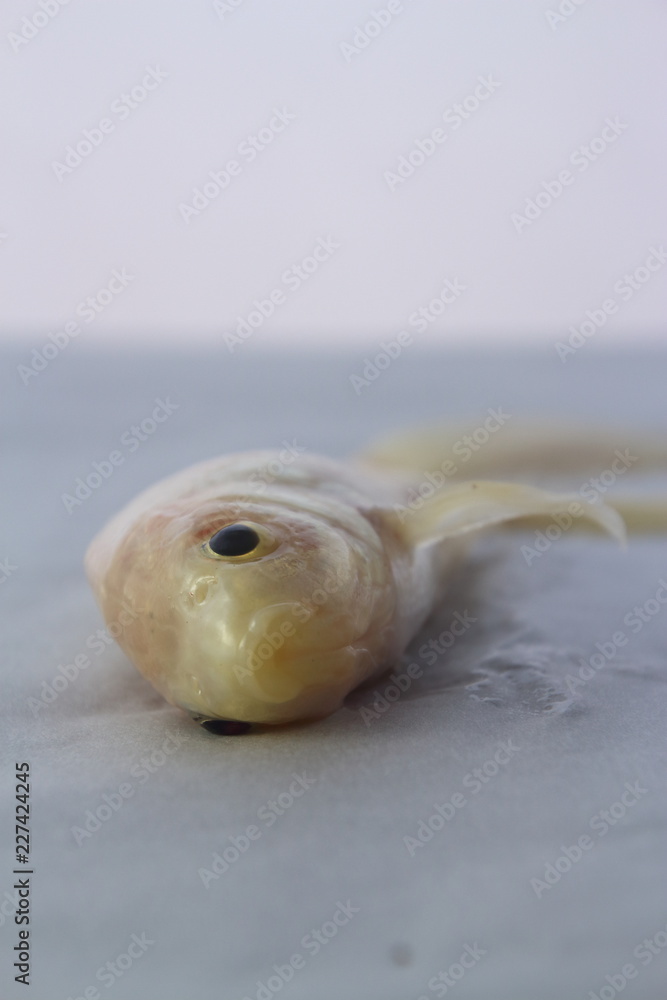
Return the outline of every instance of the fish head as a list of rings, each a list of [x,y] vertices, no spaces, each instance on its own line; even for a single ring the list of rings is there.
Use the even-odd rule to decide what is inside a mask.
[[[142,673],[170,701],[201,719],[225,719],[264,723],[279,723],[325,716],[340,706],[345,695],[386,662],[397,595],[391,560],[381,533],[365,513],[341,504],[323,504],[311,510],[266,499],[215,496],[207,500],[184,497],[143,512],[107,552],[103,573],[99,571],[104,541],[92,543],[87,558],[88,574],[108,624],[126,621],[115,634],[119,644]]]

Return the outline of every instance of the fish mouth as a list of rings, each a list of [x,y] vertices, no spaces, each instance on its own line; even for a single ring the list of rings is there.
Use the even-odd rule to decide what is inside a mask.
[[[261,668],[238,679],[241,691],[229,701],[227,711],[220,705],[221,713],[180,705],[210,734],[229,736],[243,735],[255,730],[257,726],[279,725],[301,720],[325,717],[342,706],[345,696],[361,681],[357,667],[362,652],[349,645],[325,651],[316,651],[299,656],[288,652],[262,664]]]
[[[184,696],[169,699],[212,735],[244,735],[259,726],[278,726],[300,721],[324,718],[342,706],[346,695],[360,683],[368,673],[369,652],[364,645],[355,643],[324,649],[315,648],[289,649],[283,647],[252,670],[245,667],[241,670],[227,659],[219,663],[210,683],[198,687],[198,696],[192,698],[192,692],[183,692]]]

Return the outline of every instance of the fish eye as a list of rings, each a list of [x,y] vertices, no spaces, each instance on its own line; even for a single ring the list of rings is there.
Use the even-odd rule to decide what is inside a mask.
[[[235,522],[224,526],[215,533],[203,546],[204,553],[212,558],[237,559],[248,556],[258,557],[267,554],[276,548],[277,542],[271,533],[262,525],[255,525],[245,522]]]
[[[218,531],[210,540],[208,544],[212,552],[220,556],[230,557],[247,555],[256,549],[260,541],[258,533],[250,525],[240,524],[230,524]]]

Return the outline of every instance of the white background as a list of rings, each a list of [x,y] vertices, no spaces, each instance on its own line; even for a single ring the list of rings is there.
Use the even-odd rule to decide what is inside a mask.
[[[466,284],[466,292],[416,339],[428,346],[469,344],[477,339],[552,343],[612,295],[615,281],[642,264],[652,247],[667,241],[664,120],[666,85],[664,46],[667,12],[659,0],[586,0],[553,25],[547,16],[561,2],[460,2],[404,0],[401,11],[366,47],[346,56],[342,48],[385,2],[292,0],[276,3],[245,0],[227,14],[209,2],[71,0],[24,44],[10,40],[40,8],[36,2],[5,1],[0,32],[3,83],[3,196],[0,208],[1,333],[36,343],[76,316],[77,304],[106,285],[114,268],[126,268],[134,280],[90,325],[83,324],[87,340],[103,343],[224,343],[223,334],[281,283],[282,273],[309,253],[319,237],[333,236],[341,248],[263,323],[248,349],[307,343],[375,343],[404,329],[410,313],[436,296],[446,278]],[[267,125],[275,108],[286,108],[297,117],[210,205],[187,225],[179,211],[213,170],[220,170],[246,137]],[[518,233],[510,217],[565,167],[576,148],[599,136],[608,116],[628,125],[617,139],[536,221]],[[665,266],[606,323],[599,345],[659,338],[667,284]],[[445,125],[447,140],[392,193],[384,175],[430,131],[443,124],[443,112],[473,92],[479,77],[490,75],[502,85],[456,130]],[[114,131],[69,174],[58,180],[52,164],[105,116],[115,121]],[[123,122],[109,111],[114,101],[140,83],[149,65],[169,75]]]

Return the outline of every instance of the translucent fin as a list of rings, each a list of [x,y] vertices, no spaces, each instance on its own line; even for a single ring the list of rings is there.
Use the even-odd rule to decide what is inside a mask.
[[[633,435],[622,429],[598,429],[568,424],[544,426],[506,415],[502,409],[488,411],[479,418],[457,426],[428,426],[391,434],[374,442],[355,458],[378,468],[398,470],[419,475],[441,469],[444,461],[452,462],[457,471],[453,479],[525,477],[529,481],[539,477],[583,474],[585,478],[620,461],[632,472],[649,469],[667,469],[667,438],[655,435]]]
[[[649,533],[667,533],[667,497],[661,499],[649,497],[645,499],[633,498],[613,497],[612,501],[610,506],[622,517],[630,534]]]
[[[433,543],[488,527],[518,520],[560,516],[562,524],[568,527],[582,520],[589,521],[621,542],[625,543],[625,527],[622,516],[609,505],[587,503],[577,494],[557,494],[521,484],[489,481],[469,481],[442,489],[417,509],[405,508],[403,529],[414,544]]]

